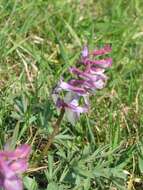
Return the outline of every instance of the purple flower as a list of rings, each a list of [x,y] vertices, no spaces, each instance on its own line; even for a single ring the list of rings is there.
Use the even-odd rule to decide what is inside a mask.
[[[70,84],[70,80],[69,83],[62,81],[61,81],[59,85],[60,88],[64,90],[74,92],[80,95],[85,94],[86,94],[86,90],[84,88],[80,87],[77,86],[79,85],[74,85]]]
[[[94,50],[91,54],[95,56],[98,56],[106,54],[112,51],[111,47],[108,45],[105,46],[101,49],[97,50]]]
[[[79,113],[77,114],[83,113],[88,111],[88,106],[85,105],[84,107],[79,106],[79,104],[78,99],[79,99],[78,97],[74,97],[74,96],[69,99],[69,97],[67,100],[67,96],[63,99],[65,100],[63,100],[59,98],[57,101],[57,107],[62,108],[69,109],[73,111],[74,112]],[[67,94],[71,96],[71,93]]]
[[[83,99],[83,103],[84,102],[82,106],[79,105],[79,100],[81,99],[81,96],[80,96],[75,93],[71,92],[67,92],[64,98],[63,99],[59,98],[57,99],[56,104],[58,108],[63,108],[65,109],[65,113],[66,117],[70,123],[75,124],[75,123],[79,118],[81,113],[84,113],[88,111],[89,103],[88,99],[88,95],[87,94],[83,96],[82,95]]]
[[[111,58],[107,58],[107,59],[96,60],[92,60],[88,59],[83,60],[83,63],[87,65],[94,65],[96,67],[103,68],[107,68],[111,67],[112,63],[112,59]]]
[[[21,174],[27,170],[28,166],[28,160],[31,150],[30,146],[26,144],[24,144],[22,145],[14,150],[15,151],[0,151],[0,187],[4,188],[6,190],[22,190],[23,188],[22,180],[20,176]]]
[[[106,45],[102,48],[103,49],[95,50],[90,53],[87,47],[83,48],[81,60],[79,62],[82,66],[82,70],[78,68],[74,67],[69,68],[70,73],[74,75],[75,78],[70,79],[69,81],[65,82],[62,80],[58,83],[57,87],[54,90],[53,97],[56,104],[58,108],[64,108],[68,119],[72,124],[79,118],[80,114],[88,111],[89,109],[89,96],[91,92],[95,92],[97,89],[101,89],[104,88],[107,80],[107,76],[105,74],[105,69],[110,68],[112,64],[112,59],[110,58],[101,59],[97,60],[95,56],[101,56],[110,52],[111,51],[111,47]],[[78,102],[82,102],[82,104],[80,103]],[[61,94],[62,91],[62,96]]]
[[[87,46],[85,46],[82,51],[82,57],[84,58],[88,57],[88,53],[89,54]]]

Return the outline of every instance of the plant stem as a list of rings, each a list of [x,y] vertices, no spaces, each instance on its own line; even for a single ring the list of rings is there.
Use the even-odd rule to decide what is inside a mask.
[[[49,137],[48,142],[45,147],[43,151],[43,156],[46,156],[49,149],[53,142],[55,137],[59,132],[59,128],[65,112],[65,109],[63,108],[62,107],[59,117],[56,122],[53,126],[53,131],[51,135]]]

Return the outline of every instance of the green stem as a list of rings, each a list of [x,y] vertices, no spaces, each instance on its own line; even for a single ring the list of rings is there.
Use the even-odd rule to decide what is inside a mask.
[[[53,131],[51,135],[50,135],[47,143],[43,151],[43,156],[46,156],[49,149],[53,142],[55,137],[59,132],[59,128],[65,112],[65,109],[63,108],[62,107],[59,117],[56,122],[53,126]]]

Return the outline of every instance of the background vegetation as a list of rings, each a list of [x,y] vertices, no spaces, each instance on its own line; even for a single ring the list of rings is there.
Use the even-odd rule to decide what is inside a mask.
[[[130,190],[135,189],[139,190],[143,189],[143,179],[142,175],[143,169],[143,80],[143,1],[139,0],[60,0],[0,0],[0,148],[2,149],[5,143],[18,144],[24,142],[31,144],[33,151],[30,162],[30,168],[24,178],[25,188],[29,190],[41,189],[54,190],[119,190],[125,189]],[[74,127],[66,121],[61,124],[60,132],[57,136],[47,156],[41,159],[40,155],[47,140],[47,136],[52,132],[52,125],[58,115],[51,98],[52,89],[62,74],[68,79],[68,67],[75,64],[79,58],[82,47],[86,42],[91,49],[101,47],[105,44],[110,44],[113,50],[112,52],[113,64],[112,68],[107,72],[109,77],[108,83],[105,89],[96,93],[92,100],[90,113],[83,115],[78,123]]]

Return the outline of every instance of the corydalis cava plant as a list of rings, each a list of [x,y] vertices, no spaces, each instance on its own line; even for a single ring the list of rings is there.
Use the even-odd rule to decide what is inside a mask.
[[[55,102],[57,107],[63,110],[64,108],[67,119],[70,123],[75,124],[75,123],[79,118],[81,113],[84,113],[89,111],[90,105],[89,99],[90,95],[95,93],[97,91],[95,90],[100,90],[104,88],[106,84],[107,80],[107,77],[105,73],[105,70],[112,66],[112,59],[110,58],[101,58],[101,56],[103,56],[108,53],[111,52],[111,47],[107,45],[102,48],[103,49],[95,50],[89,52],[88,48],[86,47],[83,48],[81,58],[78,63],[79,67],[73,67],[69,68],[69,72],[70,72],[72,76],[71,79],[66,82],[65,82],[62,78],[56,87],[53,92],[53,98]]]
[[[28,160],[31,150],[30,146],[26,144],[24,144],[22,145],[14,150],[15,151],[8,151],[6,150],[0,151],[0,189],[1,187],[5,190],[23,190],[23,186],[21,176],[21,174],[27,170],[28,166]]]

